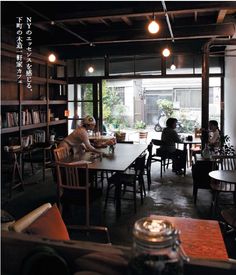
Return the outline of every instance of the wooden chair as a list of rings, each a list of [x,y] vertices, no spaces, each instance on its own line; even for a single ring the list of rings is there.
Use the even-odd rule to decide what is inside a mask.
[[[121,184],[123,188],[122,187],[122,191],[123,195],[121,199],[130,200],[130,198],[124,197],[125,193],[128,192],[132,192],[133,196],[132,200],[134,201],[134,210],[136,213],[136,195],[138,191],[140,194],[141,200],[141,204],[143,204],[143,196],[146,196],[144,181],[143,177],[145,165],[145,162],[146,154],[144,154],[138,158],[135,161],[134,168],[134,172],[133,174],[131,170],[130,173],[116,173],[113,175],[108,179],[108,183],[105,201],[104,209],[106,209],[107,205],[108,199],[111,198],[114,200],[117,198],[113,197],[115,196],[111,197],[109,195],[110,190],[114,187],[116,188],[117,184]],[[131,187],[131,189],[128,188]],[[116,190],[115,193],[116,195]]]
[[[162,179],[163,169],[165,173],[166,166],[168,168],[169,163],[170,165],[170,160],[172,159],[171,154],[165,151],[160,150],[161,145],[163,145],[163,142],[160,140],[156,139],[152,139],[151,143],[156,146],[156,153],[151,155],[151,163],[156,162],[160,162],[160,175]],[[167,160],[167,164],[166,162]]]
[[[220,193],[232,193],[233,195],[234,203],[236,203],[236,188],[235,184],[223,181],[220,181],[212,179],[210,185],[213,192],[212,205],[212,211],[213,215],[215,215],[219,206],[219,197]],[[219,170],[236,170],[236,158],[235,154],[234,156],[221,155],[219,156],[215,156],[215,167],[218,167]]]
[[[42,165],[43,177],[43,181],[45,181],[45,173],[47,168],[51,168],[53,164],[52,152],[53,146],[52,144],[46,143],[37,143],[32,146],[28,148],[25,148],[22,154],[22,172],[24,176],[24,164],[27,162],[31,164],[32,175],[33,173],[34,175],[34,169],[33,164],[36,163],[40,164]]]
[[[192,168],[193,188],[193,197],[194,203],[195,205],[197,201],[198,189],[205,189],[210,190],[211,188],[210,184],[211,180],[211,179],[209,176],[209,172],[211,172],[214,168],[214,162],[205,160],[207,161],[197,161],[194,165],[193,163]]]
[[[67,148],[63,147],[58,147],[60,148],[57,148],[53,150],[54,156],[55,161],[62,161],[64,159],[69,156],[69,150],[68,152]]]
[[[81,201],[85,203],[86,216],[85,221],[85,226],[79,226],[80,228],[82,227],[86,229],[103,231],[107,232],[107,229],[105,227],[93,226],[90,225],[90,202],[96,199],[98,194],[95,190],[90,188],[89,178],[88,163],[85,161],[80,161],[73,163],[65,163],[60,161],[56,162],[58,183],[58,188],[59,186],[61,192],[57,192],[60,197],[58,198],[61,214],[62,212],[62,203],[77,204],[81,204]],[[77,229],[78,225],[75,226],[71,225],[68,227]]]
[[[152,155],[153,144],[151,141],[147,148],[148,153],[148,157],[147,157],[145,165],[145,169],[144,173],[147,177],[148,189],[150,192],[151,180],[151,171]]]

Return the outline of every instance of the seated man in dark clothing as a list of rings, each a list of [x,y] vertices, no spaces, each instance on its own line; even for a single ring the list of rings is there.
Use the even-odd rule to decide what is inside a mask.
[[[166,126],[167,126],[163,131],[161,136],[161,140],[165,143],[161,146],[161,150],[168,152],[172,156],[173,164],[173,171],[177,173],[178,174],[183,174],[182,170],[185,166],[186,160],[186,152],[182,150],[176,149],[175,143],[180,143],[182,142],[178,136],[177,132],[175,131],[177,120],[176,118],[168,118],[166,122]]]

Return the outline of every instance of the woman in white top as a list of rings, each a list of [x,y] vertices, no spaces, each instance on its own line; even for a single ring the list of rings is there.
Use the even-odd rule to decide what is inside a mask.
[[[215,120],[210,120],[209,123],[209,137],[208,141],[209,145],[214,151],[220,147],[220,132],[218,126],[218,122]]]
[[[82,120],[82,124],[69,135],[60,143],[59,147],[66,147],[68,151],[73,151],[73,154],[77,154],[82,153],[85,149],[92,152],[102,154],[101,151],[95,149],[91,144],[89,140],[88,132],[86,131],[90,130],[94,130],[96,123],[96,119],[95,121],[94,117],[88,115]],[[114,144],[115,142],[114,140],[110,140],[104,143],[108,144]]]

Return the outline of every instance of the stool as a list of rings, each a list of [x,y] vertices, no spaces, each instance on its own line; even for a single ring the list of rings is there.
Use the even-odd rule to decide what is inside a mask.
[[[13,165],[12,179],[9,186],[9,198],[11,198],[12,194],[12,190],[16,189],[17,187],[21,187],[24,191],[24,182],[22,178],[22,175],[19,162],[18,163],[18,159],[20,159],[22,153],[22,149],[21,147],[16,149],[10,147],[8,152],[11,162]]]

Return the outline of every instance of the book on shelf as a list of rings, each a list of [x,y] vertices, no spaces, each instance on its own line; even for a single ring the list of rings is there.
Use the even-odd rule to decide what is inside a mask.
[[[28,125],[32,124],[32,120],[31,111],[30,113],[28,109],[27,109],[23,111],[22,112],[22,125],[25,126],[23,125]]]
[[[6,127],[14,127],[19,125],[18,122],[19,124],[18,119],[18,113],[16,112],[6,112],[6,118],[3,119],[3,128]]]
[[[34,143],[44,143],[46,140],[46,132],[43,130],[36,130],[33,135]]]
[[[37,111],[31,110],[32,116],[32,120],[33,124],[36,124],[40,123],[40,116],[39,111]]]
[[[47,120],[46,117],[47,112],[45,111],[40,111],[39,114],[41,123],[46,123]]]

